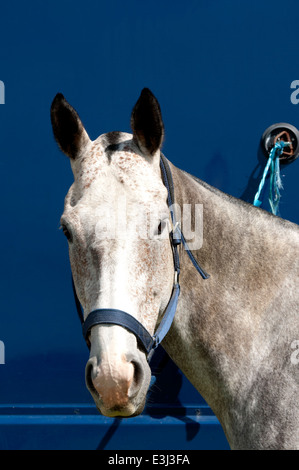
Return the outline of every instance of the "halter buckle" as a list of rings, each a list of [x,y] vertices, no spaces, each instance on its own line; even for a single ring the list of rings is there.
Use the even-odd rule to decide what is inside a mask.
[[[180,271],[178,270],[180,269],[174,271],[174,285],[177,285],[179,282],[179,277]]]
[[[179,222],[176,222],[176,223],[172,230],[170,236],[171,234],[171,239],[173,246],[177,246],[181,244],[182,243],[180,225],[179,227]]]

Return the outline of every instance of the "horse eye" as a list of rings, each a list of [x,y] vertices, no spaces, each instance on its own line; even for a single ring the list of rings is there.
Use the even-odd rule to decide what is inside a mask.
[[[72,241],[72,237],[71,233],[67,227],[65,226],[67,225],[61,225],[62,230],[68,241],[70,242]]]

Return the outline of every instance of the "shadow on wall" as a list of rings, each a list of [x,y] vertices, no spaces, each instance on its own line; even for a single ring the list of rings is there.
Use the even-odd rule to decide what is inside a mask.
[[[228,164],[219,151],[214,155],[206,166],[204,173],[204,181],[222,191],[231,195],[229,188],[230,188],[230,176]],[[257,151],[257,163],[255,167],[252,171],[249,177],[248,182],[242,194],[237,197],[247,202],[252,204],[260,183],[265,167],[267,161],[260,144],[259,145]]]
[[[188,415],[188,410],[183,404],[179,398],[179,395],[183,384],[184,378],[182,373],[170,358],[166,352],[161,348],[158,356],[156,356],[157,362],[152,364],[152,372],[156,378],[156,381],[149,394],[146,411],[152,418],[160,419],[166,416],[171,416],[175,417],[185,424],[186,436],[186,440],[190,441],[195,438],[200,429],[200,424],[192,419]],[[159,411],[154,407],[158,403],[161,408]],[[200,396],[197,391],[198,397],[198,401],[200,400]],[[163,409],[163,404],[166,405]]]

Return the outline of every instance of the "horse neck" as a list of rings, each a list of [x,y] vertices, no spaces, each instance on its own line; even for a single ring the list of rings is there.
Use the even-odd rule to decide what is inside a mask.
[[[174,323],[163,345],[173,359],[213,409],[227,433],[232,423],[228,415],[233,412],[237,414],[247,406],[248,391],[257,380],[257,372],[267,358],[268,367],[284,368],[282,364],[272,364],[271,355],[273,348],[273,333],[278,346],[282,324],[283,309],[293,311],[283,321],[284,327],[298,325],[298,281],[299,271],[298,262],[299,236],[297,226],[224,194],[172,166],[176,201],[180,206],[184,203],[203,203],[203,246],[194,255],[203,268],[211,277],[207,280],[202,280],[182,247],[180,248],[181,270],[181,295]],[[296,302],[297,307],[292,309],[290,302]]]

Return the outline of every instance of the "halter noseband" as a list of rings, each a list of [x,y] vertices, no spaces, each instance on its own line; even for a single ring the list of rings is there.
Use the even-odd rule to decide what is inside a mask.
[[[161,154],[160,165],[162,174],[163,182],[167,189],[168,195],[168,205],[171,214],[173,229],[170,233],[170,240],[173,252],[174,264],[174,283],[171,297],[163,316],[162,320],[153,336],[149,333],[143,325],[131,315],[123,311],[116,309],[97,309],[91,312],[84,321],[83,311],[76,292],[73,278],[72,283],[77,310],[82,326],[82,332],[88,347],[91,348],[88,337],[90,331],[93,326],[101,324],[110,324],[122,326],[131,332],[135,335],[140,345],[146,352],[148,361],[150,360],[154,351],[162,341],[168,332],[172,324],[176,312],[180,289],[179,281],[180,267],[178,247],[182,242],[189,257],[196,269],[203,279],[208,279],[209,275],[198,264],[190,250],[177,222],[173,208],[174,196],[174,192],[173,181],[169,165],[163,154]]]

